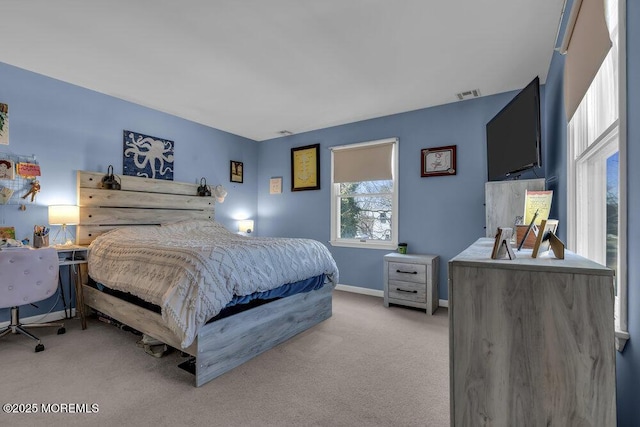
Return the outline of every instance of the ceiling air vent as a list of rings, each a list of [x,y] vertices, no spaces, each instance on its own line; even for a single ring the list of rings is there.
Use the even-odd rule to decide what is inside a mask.
[[[478,89],[473,89],[475,90],[466,91],[456,94],[457,98],[460,100],[465,100],[480,97],[480,90]]]
[[[293,132],[286,130],[282,130],[278,132],[280,135],[284,136],[288,136],[293,135]]]

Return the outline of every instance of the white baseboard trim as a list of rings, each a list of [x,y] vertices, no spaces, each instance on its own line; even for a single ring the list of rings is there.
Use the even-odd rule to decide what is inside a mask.
[[[355,293],[373,296],[383,298],[385,293],[381,290],[377,290],[366,288],[348,285],[338,284],[335,289],[337,290]]]
[[[384,291],[348,285],[338,284],[335,289],[337,290],[361,294],[383,298],[384,296]],[[438,304],[441,307],[448,307],[448,300],[439,299]]]
[[[20,323],[27,325],[27,324],[32,323],[42,323],[53,322],[65,319],[65,313],[63,309],[62,311],[58,311],[44,314],[41,314],[20,319]],[[0,322],[0,328],[6,327],[10,325],[10,321]],[[71,317],[75,317],[75,308],[71,308]]]

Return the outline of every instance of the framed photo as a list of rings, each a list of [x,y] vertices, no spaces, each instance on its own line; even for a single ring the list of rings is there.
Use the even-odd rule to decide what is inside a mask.
[[[319,144],[291,148],[291,191],[320,190],[320,171]]]
[[[421,151],[421,177],[455,175],[457,170],[456,167],[456,145],[449,146],[423,149]]]
[[[281,194],[282,192],[282,177],[274,177],[270,178],[270,194]]]
[[[9,145],[9,125],[8,104],[0,103],[0,145]]]
[[[230,181],[232,182],[239,183],[243,183],[243,162],[235,161],[231,160],[230,163]]]

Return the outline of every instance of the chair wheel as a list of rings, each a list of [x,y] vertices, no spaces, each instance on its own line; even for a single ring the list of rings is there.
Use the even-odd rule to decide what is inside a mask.
[[[35,352],[40,352],[45,350],[45,348],[43,344],[37,344],[35,348]]]
[[[62,327],[58,329],[57,332],[58,335],[64,334],[66,331],[67,330],[63,327]]]

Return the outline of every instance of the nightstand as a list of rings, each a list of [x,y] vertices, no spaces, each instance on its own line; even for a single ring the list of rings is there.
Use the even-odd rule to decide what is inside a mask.
[[[72,280],[75,288],[76,302],[76,315],[80,318],[82,329],[86,329],[86,318],[82,285],[88,281],[88,253],[89,251],[87,246],[78,246],[74,245],[64,246],[61,245],[53,247],[58,251],[59,267],[67,266],[69,270],[69,276]]]
[[[439,257],[432,255],[390,253],[384,256],[384,307],[394,304],[425,309],[427,314],[431,315],[438,308],[438,273]]]

